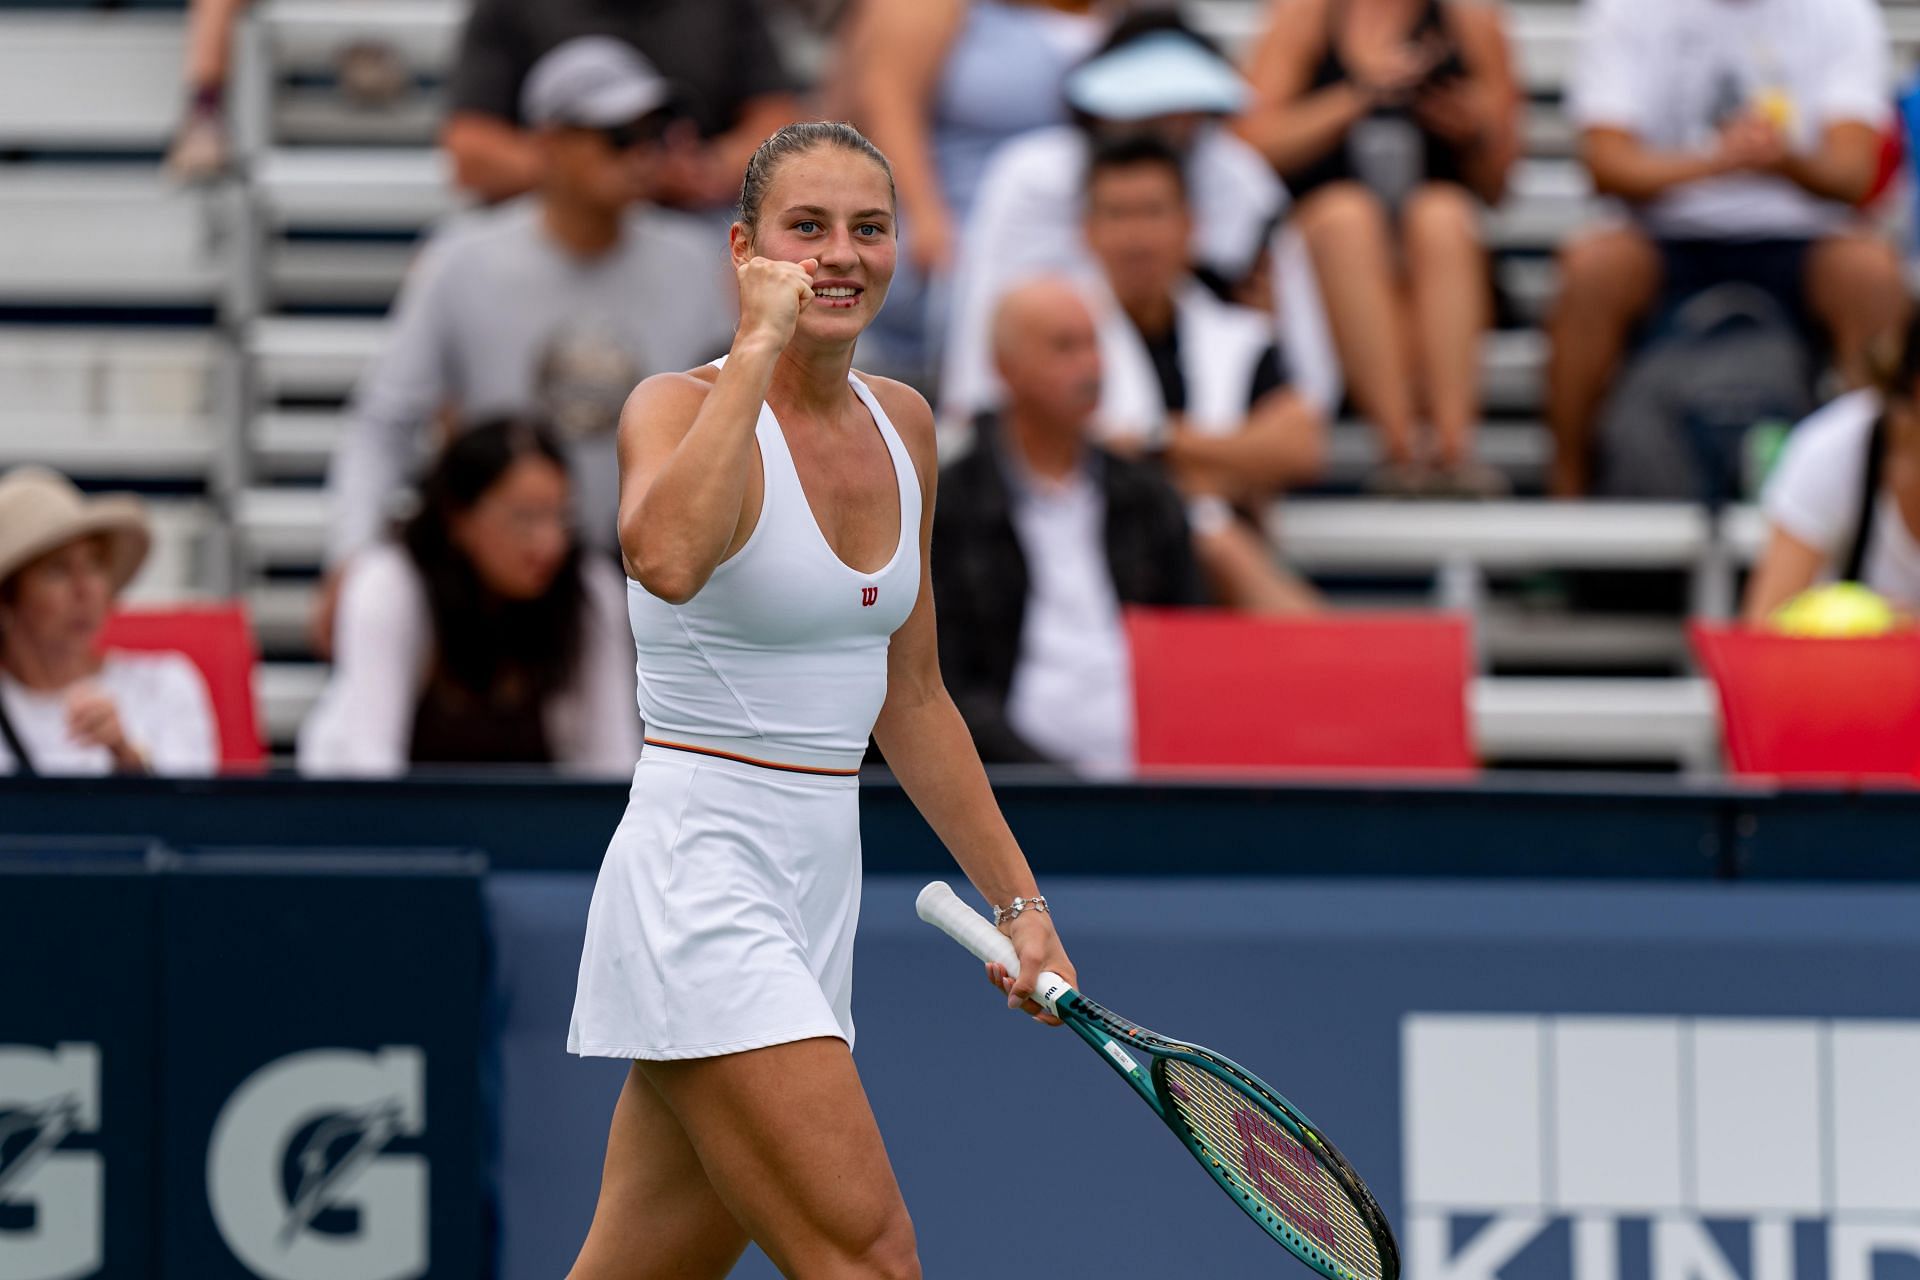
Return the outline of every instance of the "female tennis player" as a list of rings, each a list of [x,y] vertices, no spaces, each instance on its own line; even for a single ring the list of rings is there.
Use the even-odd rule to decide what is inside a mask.
[[[647,379],[632,395],[622,418],[620,526],[647,738],[626,814],[607,851],[592,902],[568,1047],[577,1054],[635,1060],[614,1113],[596,1212],[572,1280],[685,1280],[726,1275],[751,1238],[788,1277],[919,1277],[912,1227],[851,1056],[850,973],[860,882],[857,770],[870,733],[908,794],[1003,921],[1024,976],[988,967],[1013,1007],[1044,1017],[1030,997],[1032,976],[1049,969],[1074,979],[1026,860],[1000,815],[967,729],[940,680],[927,558],[936,472],[933,419],[924,399],[904,385],[851,372],[854,343],[882,305],[895,264],[895,196],[888,161],[850,125],[809,122],[781,129],[750,160],[730,241],[742,316],[728,357],[710,367]]]

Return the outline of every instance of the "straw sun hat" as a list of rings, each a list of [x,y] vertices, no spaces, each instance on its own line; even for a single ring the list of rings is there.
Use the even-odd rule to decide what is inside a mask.
[[[106,536],[109,546],[109,569],[116,592],[127,585],[145,560],[151,543],[148,521],[138,499],[123,495],[87,498],[66,478],[42,467],[22,466],[0,475],[0,585],[37,558],[84,537]]]

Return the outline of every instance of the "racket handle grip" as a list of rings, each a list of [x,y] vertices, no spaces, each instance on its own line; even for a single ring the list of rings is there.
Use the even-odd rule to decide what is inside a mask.
[[[1000,963],[1014,976],[1018,976],[1019,966],[1017,955],[1011,941],[976,911],[962,901],[945,881],[934,881],[925,886],[916,899],[916,912],[922,920],[944,932],[984,963]]]
[[[934,881],[925,886],[916,899],[916,911],[921,919],[947,934],[982,962],[1002,964],[1013,977],[1018,977],[1020,968],[1017,955],[1011,941],[979,913],[964,903],[944,881]],[[1059,976],[1049,972],[1039,975],[1033,999],[1050,1012],[1057,1012],[1056,1001],[1072,988]]]

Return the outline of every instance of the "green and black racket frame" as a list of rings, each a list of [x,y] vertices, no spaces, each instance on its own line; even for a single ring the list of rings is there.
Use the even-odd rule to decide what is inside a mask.
[[[1161,1036],[1114,1013],[1080,993],[1055,973],[1040,974],[1033,998],[1100,1054],[1175,1134],[1231,1199],[1275,1240],[1328,1280],[1398,1280],[1401,1260],[1392,1229],[1367,1186],[1331,1142],[1284,1097],[1239,1065],[1204,1047]],[[943,882],[932,882],[920,892],[915,906],[921,919],[948,934],[982,962],[998,963],[1017,976],[1019,964],[1011,942]]]

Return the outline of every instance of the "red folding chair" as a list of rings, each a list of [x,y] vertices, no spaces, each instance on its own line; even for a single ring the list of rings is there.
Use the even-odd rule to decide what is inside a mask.
[[[1920,631],[1844,639],[1794,637],[1743,628],[1696,622],[1689,629],[1695,652],[1718,689],[1729,767],[1736,773],[1814,780],[1920,780]]]
[[[1345,614],[1297,619],[1272,619],[1200,610],[1128,610],[1126,624],[1131,648],[1136,712],[1136,758],[1142,769],[1241,767],[1267,770],[1468,773],[1477,768],[1468,723],[1467,686],[1472,666],[1468,621],[1441,614]]]
[[[195,664],[207,685],[218,730],[222,768],[229,771],[255,771],[264,763],[252,681],[257,658],[249,622],[242,606],[230,604],[121,612],[108,619],[101,646],[106,649],[180,652]]]

